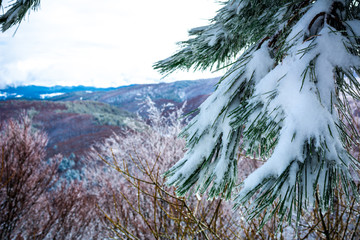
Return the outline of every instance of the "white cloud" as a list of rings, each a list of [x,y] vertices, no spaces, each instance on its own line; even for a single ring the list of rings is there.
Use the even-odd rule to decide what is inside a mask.
[[[213,0],[155,0],[151,1],[145,0],[134,1],[114,0],[93,1],[83,0],[64,0],[60,1],[42,0],[41,9],[37,12],[32,12],[27,21],[22,23],[14,37],[11,37],[16,28],[11,29],[0,37],[0,73],[1,83],[6,84],[71,85],[117,86],[134,83],[147,83],[161,80],[161,75],[152,69],[152,64],[173,54],[176,49],[175,42],[187,39],[187,29],[207,24],[207,19],[211,18],[220,6]],[[196,74],[190,73],[176,73],[163,80],[167,81],[174,80],[203,78],[215,75],[200,72]]]

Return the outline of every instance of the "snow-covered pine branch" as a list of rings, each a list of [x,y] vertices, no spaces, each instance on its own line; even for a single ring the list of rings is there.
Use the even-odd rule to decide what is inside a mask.
[[[0,19],[1,31],[4,32],[10,28],[11,27],[17,24],[20,24],[30,9],[32,10],[36,10],[39,8],[40,4],[40,0],[9,0],[11,1],[7,1],[9,5],[4,6],[2,1],[0,1],[0,7],[5,7],[6,12],[4,14],[0,15]]]
[[[183,49],[169,59],[157,63],[156,67],[167,73],[178,68],[196,66],[205,68],[237,54],[242,49],[246,49],[220,81],[215,92],[200,106],[199,113],[184,130],[183,134],[187,139],[187,151],[184,157],[167,172],[168,183],[177,186],[177,193],[183,195],[191,188],[196,192],[204,193],[210,187],[209,197],[221,196],[229,199],[237,181],[237,153],[242,136],[242,147],[250,155],[258,154],[260,148],[260,157],[268,158],[265,164],[251,174],[243,183],[240,192],[235,199],[236,204],[245,203],[256,195],[250,209],[250,217],[254,217],[268,207],[277,199],[279,205],[271,212],[279,211],[283,217],[286,213],[290,217],[293,209],[300,212],[302,208],[317,201],[323,210],[331,206],[334,198],[332,189],[341,183],[348,197],[358,195],[349,169],[358,167],[358,163],[346,150],[346,146],[354,140],[351,136],[360,136],[356,129],[339,121],[339,115],[349,117],[347,98],[360,99],[360,85],[357,78],[360,72],[360,26],[359,1],[348,0],[340,1],[327,0],[307,1],[237,1],[228,1],[213,20],[211,25],[191,31],[198,36],[187,41]]]
[[[271,36],[275,34],[279,27],[285,19],[289,19],[295,15],[299,14],[297,9],[302,7],[304,1],[295,1],[291,4],[284,0],[280,1],[268,0],[259,1],[239,0],[231,0],[226,2],[222,8],[218,12],[209,25],[195,28],[189,31],[189,40],[177,43],[183,48],[179,52],[168,58],[155,63],[154,68],[159,70],[162,73],[170,73],[176,70],[181,69],[189,70],[192,66],[195,69],[203,70],[210,67],[220,67],[229,64],[239,53],[243,49],[249,47],[263,38],[263,36]]]

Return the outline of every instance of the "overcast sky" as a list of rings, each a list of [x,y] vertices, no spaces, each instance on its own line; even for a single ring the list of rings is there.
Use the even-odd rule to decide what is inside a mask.
[[[16,27],[0,35],[0,87],[7,85],[27,85],[32,84],[49,86],[56,85],[89,85],[101,87],[118,86],[136,83],[150,83],[163,81],[186,80],[219,76],[219,73],[201,72],[196,73],[188,72],[178,72],[162,79],[160,74],[152,68],[152,64],[157,61],[168,57],[177,50],[176,42],[187,39],[187,32],[190,28],[206,25],[209,19],[214,16],[216,11],[221,6],[213,0],[129,0],[104,0],[100,1],[78,0],[42,0],[40,11],[32,12],[20,26],[13,37]]]

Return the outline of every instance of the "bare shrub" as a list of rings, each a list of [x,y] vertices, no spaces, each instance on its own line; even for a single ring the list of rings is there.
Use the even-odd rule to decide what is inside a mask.
[[[205,239],[211,236],[215,236],[223,238],[238,234],[231,220],[236,215],[231,212],[231,206],[226,202],[220,199],[216,199],[209,201],[199,196],[179,197],[175,195],[174,188],[167,187],[161,175],[175,162],[182,158],[186,142],[178,136],[185,120],[181,119],[183,108],[164,112],[164,109],[157,109],[152,101],[148,98],[146,105],[148,119],[144,121],[144,126],[142,130],[135,132],[129,132],[125,135],[114,135],[103,143],[95,146],[90,157],[91,161],[101,158],[108,168],[101,170],[101,163],[88,172],[87,176],[94,176],[90,182],[99,187],[97,192],[102,196],[99,200],[99,206],[105,217],[104,222],[111,231],[110,236],[122,239],[182,239],[186,238],[199,239]]]
[[[22,115],[19,121],[11,120],[0,124],[0,154],[1,158],[0,183],[0,239],[89,239],[100,235],[95,222],[98,222],[96,213],[95,198],[89,194],[83,185],[77,182],[69,183],[61,180],[57,172],[61,157],[57,156],[50,160],[46,160],[45,147],[47,143],[47,138],[45,134],[32,128],[28,117]]]
[[[2,126],[0,138],[0,145],[2,160],[2,169],[0,197],[0,221],[1,225],[0,239],[10,239],[21,233],[23,226],[27,222],[26,219],[30,217],[29,214],[33,208],[35,208],[41,198],[54,184],[57,180],[56,172],[59,160],[54,158],[52,162],[45,162],[45,147],[47,143],[47,137],[41,132],[32,131],[30,122],[27,117],[22,117],[19,122],[10,120]]]
[[[210,238],[229,239],[237,235],[237,230],[232,220],[235,215],[231,211],[230,207],[227,203],[220,199],[216,199],[208,201],[204,198],[192,196],[186,198],[176,196],[174,189],[166,186],[162,177],[156,161],[150,163],[146,160],[142,159],[138,159],[131,163],[135,164],[137,173],[136,176],[128,172],[127,162],[120,163],[115,160],[111,162],[106,162],[114,169],[127,181],[121,188],[127,189],[117,193],[113,192],[112,205],[112,209],[104,212],[106,219],[105,223],[109,226],[113,234],[119,238],[136,239],[206,239]]]

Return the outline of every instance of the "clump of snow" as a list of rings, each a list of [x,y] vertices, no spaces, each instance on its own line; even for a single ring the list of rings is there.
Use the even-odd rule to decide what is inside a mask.
[[[16,93],[10,93],[4,92],[0,92],[0,97],[9,98],[7,97],[12,97],[19,98],[23,96],[24,95],[20,95]]]
[[[58,92],[60,93],[56,93],[44,94],[40,94],[40,98],[42,99],[51,98],[57,96],[63,95],[65,93]]]
[[[248,58],[245,62],[241,61],[234,65],[229,74],[223,78],[217,88],[216,92],[207,98],[205,102],[201,105],[199,113],[189,124],[190,127],[185,130],[185,134],[192,139],[188,146],[188,150],[183,159],[173,166],[170,172],[176,170],[173,175],[169,177],[168,183],[172,184],[176,182],[180,186],[190,178],[192,173],[198,170],[205,161],[210,161],[207,166],[201,169],[198,176],[198,183],[202,183],[208,179],[215,179],[213,189],[220,189],[225,187],[225,183],[224,179],[234,179],[236,176],[236,168],[233,149],[236,149],[239,133],[234,133],[231,124],[231,118],[225,117],[239,105],[238,97],[240,85],[251,80],[256,82],[264,76],[274,65],[274,61],[269,54],[266,42],[259,50],[252,49],[252,58]],[[219,157],[215,160],[211,159],[213,147],[220,143],[219,147]],[[265,63],[263,67],[258,69],[255,68],[257,62],[261,61]],[[200,140],[205,144],[197,144]],[[200,191],[204,189],[197,188]],[[242,76],[240,80],[238,76]],[[227,111],[222,110],[227,109]]]
[[[350,27],[348,32],[349,36],[360,36],[360,20],[354,19],[355,20],[347,21],[346,24]]]
[[[222,26],[217,25],[213,25],[209,27],[206,32],[206,41],[208,42],[208,46],[211,47],[215,46],[215,45],[220,39],[228,37]]]
[[[326,24],[314,39],[305,41],[300,37],[309,34],[303,30],[319,11],[327,11],[332,1],[317,1],[311,10],[307,12],[303,18],[297,25],[289,37],[293,46],[281,64],[269,72],[255,87],[254,97],[250,100],[250,104],[263,103],[263,107],[261,111],[270,113],[278,111],[284,121],[279,122],[282,127],[278,137],[278,142],[271,156],[264,165],[252,173],[245,181],[239,196],[244,196],[266,179],[270,177],[278,178],[293,161],[301,163],[305,161],[304,146],[315,142],[316,151],[323,152],[325,158],[328,163],[335,162],[340,165],[349,163],[347,156],[337,129],[338,119],[337,113],[333,109],[336,102],[335,83],[332,69],[339,67],[347,69],[360,64],[360,58],[350,54],[345,47],[349,43],[346,38]],[[285,189],[295,184],[296,164],[290,168],[290,175],[288,183],[282,187]],[[269,93],[276,91],[276,97],[267,104]],[[310,184],[315,182],[316,174],[314,174],[307,180]],[[319,183],[325,183],[320,178]],[[310,194],[314,191],[311,188]]]

